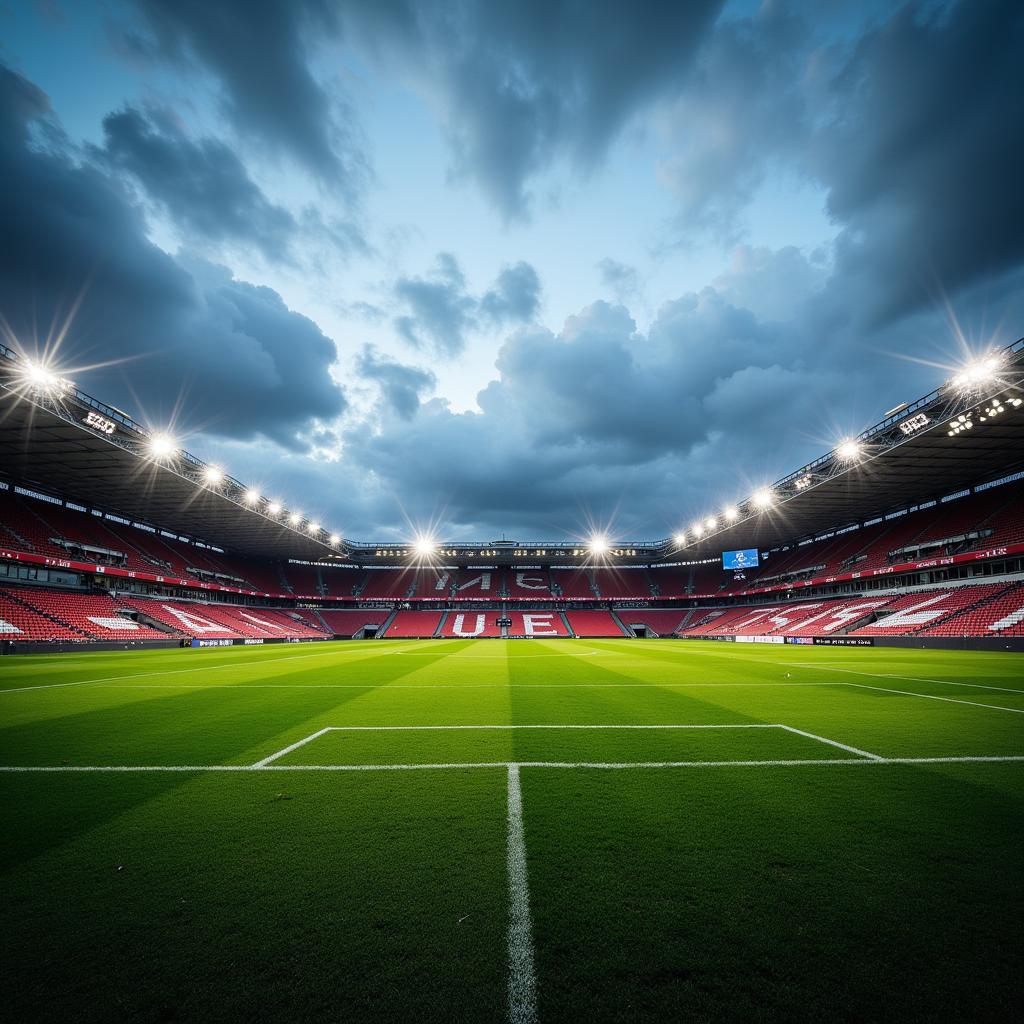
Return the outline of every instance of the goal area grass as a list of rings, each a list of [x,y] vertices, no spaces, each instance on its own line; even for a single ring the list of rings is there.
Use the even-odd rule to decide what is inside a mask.
[[[5,1011],[18,1021],[726,1021],[1006,1020],[1016,1017],[1024,999],[1024,659],[1012,654],[601,639],[386,641],[6,657],[0,660],[0,851]]]

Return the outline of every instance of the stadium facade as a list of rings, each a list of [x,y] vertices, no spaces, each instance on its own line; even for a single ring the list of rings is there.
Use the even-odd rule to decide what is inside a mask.
[[[637,543],[595,536],[585,542],[417,540],[395,545],[352,541],[257,493],[12,349],[0,346],[0,638],[6,651],[125,646],[225,645],[381,637],[679,636],[768,643],[945,645],[1024,649],[1024,340],[987,355],[926,396],[892,411],[881,422],[732,507],[713,509],[673,537]]]

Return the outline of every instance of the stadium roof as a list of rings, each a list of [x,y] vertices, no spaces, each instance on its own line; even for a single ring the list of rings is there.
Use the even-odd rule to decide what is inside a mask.
[[[208,466],[185,451],[173,450],[158,457],[152,450],[152,435],[124,413],[55,378],[34,381],[26,378],[31,366],[10,349],[0,345],[0,473],[14,483],[39,490],[240,553],[302,559],[322,559],[339,555],[322,530],[312,536],[305,520],[293,527],[286,517],[267,514],[265,500],[259,509],[246,505],[244,485],[226,476],[214,483],[204,476]]]
[[[683,544],[673,539],[636,543],[611,540],[607,559],[620,564],[706,559],[730,548],[771,548],[853,524],[1024,470],[1024,338],[917,401],[899,409],[851,441],[849,449],[830,452],[740,504],[731,523],[720,509],[708,508],[699,538],[691,528]],[[206,464],[181,449],[154,450],[154,436],[122,412],[95,399],[71,384],[40,371],[12,350],[0,345],[0,473],[10,481],[245,554],[309,560],[344,557],[381,564],[381,554],[398,562],[416,554],[412,545],[332,542],[329,532],[303,520],[292,524],[288,511],[275,509],[246,491],[245,485],[227,476],[208,478]],[[586,556],[579,542],[525,542],[439,543],[439,556],[470,561],[554,562]]]

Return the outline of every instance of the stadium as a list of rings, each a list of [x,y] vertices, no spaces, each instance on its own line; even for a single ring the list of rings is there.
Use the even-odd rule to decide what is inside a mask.
[[[0,60],[0,235],[0,831],[4,1016],[22,1022],[496,1021],[913,1022],[1014,1020],[1024,1004],[1024,341],[1024,253],[1012,126],[1024,115],[1018,81],[1024,18],[1012,4],[811,5],[726,3],[550,4],[171,4],[131,1],[15,9]]]

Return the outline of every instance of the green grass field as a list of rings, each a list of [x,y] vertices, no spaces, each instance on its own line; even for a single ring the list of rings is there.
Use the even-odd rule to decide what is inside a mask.
[[[615,640],[458,641],[454,639],[0,658],[0,735],[3,923],[0,932],[5,1017],[18,1021],[563,1021],[1004,1021],[1018,1016],[1024,994],[1024,659],[1016,655]]]

